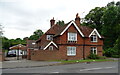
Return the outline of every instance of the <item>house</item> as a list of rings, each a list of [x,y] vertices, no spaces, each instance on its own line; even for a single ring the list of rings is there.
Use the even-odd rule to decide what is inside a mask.
[[[74,22],[74,20],[73,20],[68,23],[64,25],[61,25],[55,24],[55,22],[54,18],[50,20],[50,24],[51,26],[49,30],[36,41],[36,44],[38,48],[38,50],[31,50],[31,60],[75,60],[88,58],[86,57],[89,56],[90,53],[97,54],[98,56],[102,56],[103,55],[102,51],[103,43],[103,38],[96,29],[92,29],[92,28],[86,26],[82,26],[80,23],[80,18],[78,14],[77,14]]]

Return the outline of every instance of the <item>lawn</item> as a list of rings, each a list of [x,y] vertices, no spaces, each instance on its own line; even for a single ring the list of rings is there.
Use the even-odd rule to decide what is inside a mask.
[[[67,60],[69,61],[62,60],[59,62],[64,63],[72,63],[85,62],[96,62],[109,61],[115,61],[111,59],[87,59],[85,60]]]

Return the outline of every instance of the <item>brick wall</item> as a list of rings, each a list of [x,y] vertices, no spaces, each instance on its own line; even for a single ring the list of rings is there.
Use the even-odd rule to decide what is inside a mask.
[[[76,56],[67,56],[67,46],[74,46],[75,47],[74,45],[69,45],[65,46],[59,46],[60,52],[60,56],[62,60],[67,60],[65,59],[72,60],[72,59],[75,60],[82,59],[83,56],[82,53],[83,55],[82,50],[82,46],[76,46],[76,51]]]
[[[102,56],[103,55],[102,50],[102,46],[85,46],[85,57],[88,57],[90,53],[91,47],[97,47],[97,54],[98,56]]]
[[[35,51],[31,51],[31,60],[60,60],[59,53],[59,51],[57,50],[37,50]]]
[[[67,56],[67,46],[74,46],[75,45],[66,45],[66,46],[64,45],[60,46],[59,47],[59,51],[58,49],[50,50],[46,49],[48,50],[35,50],[37,51],[33,50],[31,52],[31,60],[67,60],[65,59],[72,60],[78,60],[83,59],[83,46],[76,46],[76,55],[74,56]],[[85,53],[85,58],[87,58],[88,57],[90,53],[91,47],[96,47],[96,46],[86,46],[84,47]],[[100,56],[102,56],[102,46],[97,46],[97,55]]]

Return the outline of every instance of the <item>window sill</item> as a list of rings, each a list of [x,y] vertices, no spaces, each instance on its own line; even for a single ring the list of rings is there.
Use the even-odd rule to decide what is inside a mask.
[[[96,43],[99,41],[92,41],[90,42]]]
[[[77,56],[75,55],[66,55],[69,56]]]
[[[67,41],[67,43],[77,43],[77,41]]]

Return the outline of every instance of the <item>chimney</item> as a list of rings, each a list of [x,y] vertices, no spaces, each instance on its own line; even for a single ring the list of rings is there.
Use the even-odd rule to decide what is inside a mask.
[[[54,17],[53,16],[53,20],[52,18],[50,21],[51,28],[55,23]]]
[[[79,27],[80,24],[80,18],[78,14],[79,13],[76,14],[75,22]]]

